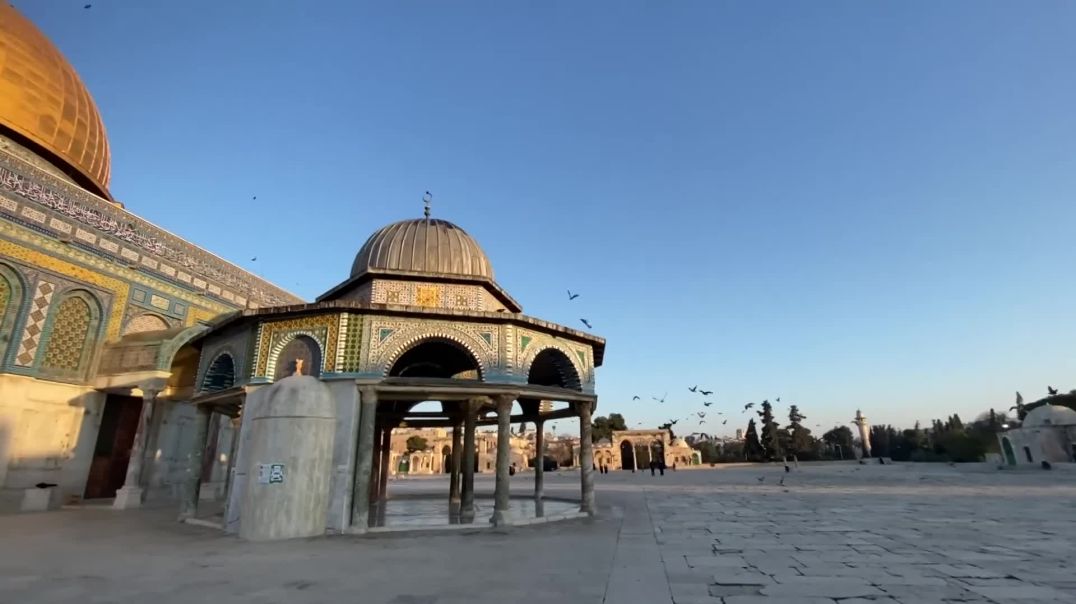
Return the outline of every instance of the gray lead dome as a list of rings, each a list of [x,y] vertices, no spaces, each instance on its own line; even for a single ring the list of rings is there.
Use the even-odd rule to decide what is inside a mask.
[[[392,223],[376,231],[364,244],[355,258],[351,273],[352,278],[368,272],[393,273],[420,273],[467,277],[494,280],[491,262],[476,241],[460,227],[446,220],[419,218]]]

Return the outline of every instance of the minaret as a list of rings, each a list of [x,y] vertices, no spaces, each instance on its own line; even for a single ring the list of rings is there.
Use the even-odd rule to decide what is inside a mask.
[[[861,410],[857,410],[854,421],[852,423],[858,426],[862,445],[863,457],[870,457],[871,453],[870,432],[870,425],[866,417],[862,414]]]

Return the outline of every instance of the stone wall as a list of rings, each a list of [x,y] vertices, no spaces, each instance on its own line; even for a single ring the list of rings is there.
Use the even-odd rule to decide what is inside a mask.
[[[0,509],[9,509],[13,502],[17,506],[23,490],[41,482],[58,484],[62,501],[82,497],[93,454],[104,405],[105,395],[83,386],[44,381],[25,376],[0,374]]]

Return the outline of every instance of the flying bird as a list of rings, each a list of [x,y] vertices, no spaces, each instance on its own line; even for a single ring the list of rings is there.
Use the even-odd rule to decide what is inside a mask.
[[[257,261],[257,256],[255,256],[251,258],[251,262],[253,262]]]
[[[706,390],[705,390],[701,390],[698,392],[704,396],[708,396],[712,394],[714,392]]]
[[[697,391],[697,385],[689,388],[689,391],[694,393],[695,392]]]
[[[746,411],[748,409],[752,408],[754,405],[753,401],[752,403],[749,403],[745,404],[744,409]]]
[[[727,419],[723,421],[722,424],[723,425],[727,424],[728,419],[727,421]]]
[[[671,425],[675,425],[677,424],[679,420],[669,420],[668,424]]]
[[[705,402],[702,404],[706,407],[708,407],[712,405],[714,403],[710,402]]]
[[[777,402],[780,402],[781,398],[780,400],[780,397],[778,397],[774,400]]]
[[[92,4],[87,4],[82,8],[86,9],[90,9],[92,6]]]
[[[588,322],[588,320],[584,318],[580,318],[581,322],[588,328],[592,328],[592,326],[590,322]]]
[[[1051,386],[1048,386],[1048,393],[1051,397],[1058,394],[1058,389]]]
[[[764,482],[764,481],[766,477],[765,476],[761,476],[757,478],[758,482],[760,483]]]
[[[640,397],[637,395],[636,395],[632,397],[632,400],[640,400]]]
[[[660,403],[664,403],[667,396],[666,392],[659,400],[657,397],[652,397],[652,399]]]
[[[573,294],[569,289],[567,290],[568,298],[570,301],[575,299],[579,297],[579,294]]]
[[[704,418],[706,414],[706,413],[700,411],[695,414],[699,417],[702,418]]]
[[[253,196],[252,197],[253,200],[257,200],[257,196],[255,195]]]
[[[699,423],[699,425],[703,425],[705,422],[704,420],[700,420]]]

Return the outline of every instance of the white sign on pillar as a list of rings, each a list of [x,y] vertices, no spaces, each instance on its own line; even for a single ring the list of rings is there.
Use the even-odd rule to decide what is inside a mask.
[[[284,474],[285,465],[281,463],[273,463],[269,464],[258,464],[258,484],[275,484],[284,482]]]

